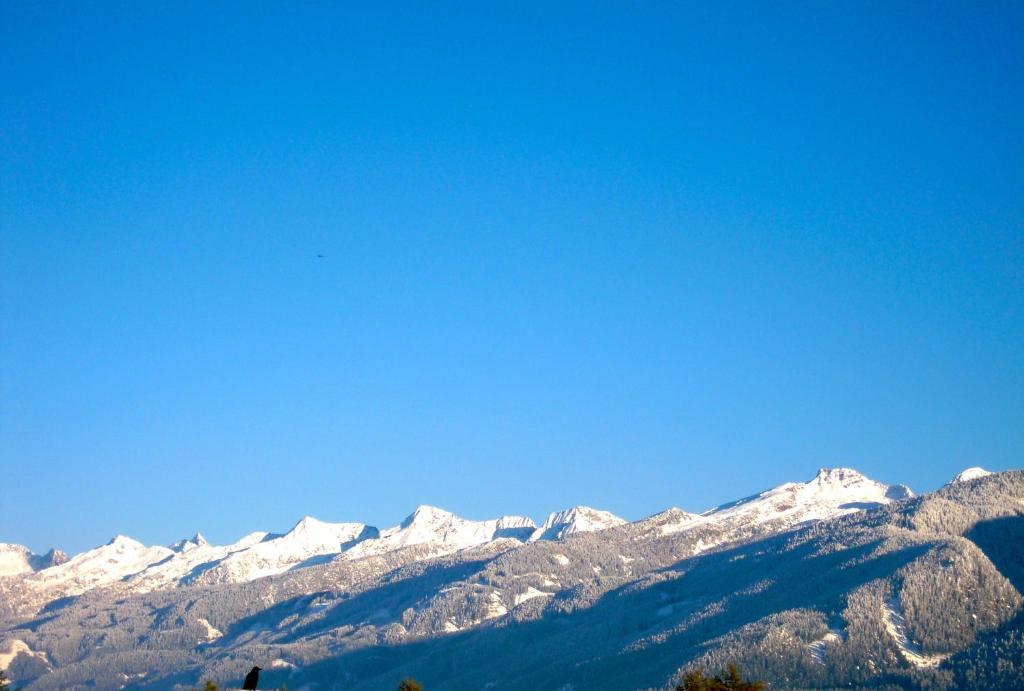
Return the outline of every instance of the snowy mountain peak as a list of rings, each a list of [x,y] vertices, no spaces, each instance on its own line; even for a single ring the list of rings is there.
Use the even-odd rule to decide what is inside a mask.
[[[872,480],[858,471],[848,468],[823,468],[807,483],[785,483],[754,496],[720,506],[704,513],[705,517],[720,521],[737,520],[752,523],[762,523],[781,520],[793,525],[812,520],[819,520],[879,506],[914,496],[910,489],[902,485],[888,485]]]
[[[184,539],[170,545],[170,549],[177,553],[193,550],[197,548],[207,546],[208,543],[201,533],[197,532],[192,538]]]
[[[855,469],[842,467],[832,468],[821,467],[818,471],[816,475],[811,482],[822,484],[829,484],[848,485],[854,483],[866,481],[870,481],[867,477]]]
[[[31,572],[34,570],[31,563],[33,556],[32,552],[26,547],[18,544],[0,543],[0,577],[18,575]]]
[[[144,549],[145,547],[142,543],[122,534],[116,534],[104,547],[112,547],[119,551],[125,551],[135,549]]]
[[[530,536],[529,541],[546,540],[558,540],[575,533],[596,531],[624,524],[625,520],[609,512],[599,510],[584,506],[577,506],[567,510],[550,514],[542,525]]]
[[[527,541],[537,527],[534,521],[527,517],[509,515],[501,518],[496,521],[495,528],[493,535],[493,539],[505,538],[509,538],[521,541]]]
[[[513,515],[509,515],[498,519],[495,526],[500,530],[522,528],[536,528],[536,524],[531,518]]]
[[[536,526],[531,519],[519,516],[507,516],[497,519],[478,521],[468,520],[448,511],[428,505],[421,505],[397,526],[381,531],[376,538],[364,540],[345,552],[346,558],[355,559],[414,546],[425,546],[431,555],[440,555],[478,546],[500,539],[526,540]]]
[[[334,552],[340,551],[342,545],[356,539],[366,531],[367,525],[360,523],[328,523],[314,518],[310,516],[306,516],[296,523],[294,527],[286,534],[264,542],[263,544],[280,544],[295,543],[315,549],[318,553],[325,553],[324,550],[333,549]]]
[[[663,518],[668,519],[692,516],[696,515],[686,511],[678,507],[671,507],[663,511],[650,517],[651,518]]]
[[[400,524],[402,528],[407,528],[414,525],[426,526],[442,524],[458,517],[452,513],[434,506],[426,505],[420,505],[408,516]]]
[[[642,520],[649,523],[664,524],[697,520],[701,519],[701,515],[685,511],[677,507],[672,507]]]
[[[204,584],[242,582],[280,573],[305,563],[318,562],[340,553],[357,542],[377,535],[377,530],[362,523],[329,523],[305,515],[284,535],[251,534],[233,545],[223,548],[216,548],[216,555],[211,554],[209,563],[214,565],[201,571],[195,580]]]
[[[76,595],[92,588],[124,580],[174,556],[175,552],[169,548],[160,546],[148,547],[133,539],[123,535],[117,535],[106,544],[79,554],[69,560],[43,569],[26,577],[41,587],[58,588],[62,595]]]
[[[691,513],[677,507],[673,507],[654,515],[640,520],[632,524],[640,534],[649,535],[668,535],[688,530],[709,523],[708,519],[698,514]]]
[[[993,474],[991,472],[979,467],[970,467],[959,473],[949,484],[953,484],[973,480]]]
[[[870,492],[876,489],[885,487],[884,497],[892,501],[913,497],[913,492],[904,485],[898,484],[886,486],[869,478],[855,469],[840,467],[836,468],[821,468],[816,475],[807,485],[817,485],[824,491],[849,491],[859,486]]]
[[[318,531],[330,525],[311,516],[304,516],[285,535],[299,535],[313,533]]]
[[[38,570],[60,565],[69,561],[69,556],[61,550],[52,547],[47,553],[37,558],[33,566]]]

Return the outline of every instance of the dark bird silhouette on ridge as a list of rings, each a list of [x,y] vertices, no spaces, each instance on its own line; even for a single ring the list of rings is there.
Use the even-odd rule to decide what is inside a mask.
[[[243,690],[256,690],[258,685],[259,672],[263,669],[255,665],[250,672],[246,676],[243,685]]]

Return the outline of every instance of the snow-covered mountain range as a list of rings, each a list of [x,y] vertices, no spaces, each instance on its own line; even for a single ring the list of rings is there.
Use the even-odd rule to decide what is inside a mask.
[[[877,482],[848,468],[833,468],[697,514],[675,507],[633,522],[583,505],[552,513],[538,526],[529,518],[514,516],[474,521],[431,506],[420,506],[398,525],[382,530],[357,522],[327,523],[306,516],[285,533],[254,532],[229,545],[212,545],[199,534],[167,546],[148,546],[124,536],[68,559],[56,552],[39,556],[18,545],[0,545],[0,670],[28,689],[188,689],[208,678],[234,684],[254,664],[265,667],[275,685],[325,690],[341,678],[353,689],[393,688],[400,672],[441,687],[537,689],[661,687],[679,667],[738,661],[772,679],[807,688],[894,683],[942,688],[982,676],[1020,682],[1006,662],[1018,654],[1016,616],[1022,612],[1024,576],[1015,547],[1024,537],[1024,473],[966,469],[938,491],[917,498],[907,487]],[[988,635],[1004,636],[993,655],[985,648]],[[467,661],[456,669],[445,661],[456,658]]]
[[[101,546],[67,559],[57,551],[39,557],[21,545],[0,545],[0,577],[17,578],[36,605],[114,584],[137,593],[188,584],[241,583],[337,558],[358,559],[415,546],[421,547],[420,558],[431,558],[505,539],[522,542],[557,541],[576,534],[598,531],[626,524],[625,520],[609,512],[581,506],[551,513],[539,527],[529,517],[509,516],[483,521],[468,520],[436,507],[420,506],[399,525],[383,530],[357,522],[328,523],[306,516],[284,534],[253,532],[228,545],[211,545],[199,534],[169,546],[148,546],[121,534]],[[882,484],[848,468],[822,469],[808,483],[791,482],[697,515],[676,509],[660,530],[665,534],[699,525],[715,525],[724,528],[716,542],[729,541],[737,531],[749,531],[762,524],[771,524],[771,530],[850,513],[914,495],[906,486]],[[967,469],[955,479],[976,478],[982,469]],[[667,520],[662,514],[645,521]]]

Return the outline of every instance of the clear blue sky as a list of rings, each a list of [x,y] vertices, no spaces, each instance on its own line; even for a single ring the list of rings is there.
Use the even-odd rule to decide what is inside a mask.
[[[694,511],[786,481],[808,479],[822,465],[851,465],[879,479],[932,490],[965,466],[1021,467],[1024,448],[1024,4],[1006,3],[363,3],[69,3],[11,1],[0,4],[0,449],[4,494],[0,540],[80,551],[120,533],[162,544],[199,530],[221,543],[256,529],[285,530],[302,515],[392,525],[420,503],[433,503],[474,519],[521,512],[540,519],[549,511],[583,502],[634,519],[675,504]]]

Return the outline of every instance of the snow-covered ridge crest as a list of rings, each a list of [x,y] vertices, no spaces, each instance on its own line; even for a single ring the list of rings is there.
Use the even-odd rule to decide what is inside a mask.
[[[245,582],[341,557],[355,559],[416,545],[427,545],[426,556],[437,556],[503,539],[526,540],[536,527],[531,519],[519,516],[509,516],[483,521],[470,521],[436,507],[420,506],[399,525],[382,532],[362,523],[328,523],[309,516],[302,518],[285,534],[254,532],[229,545],[212,545],[199,533],[168,546],[149,547],[124,535],[118,535],[105,545],[85,552],[64,564],[36,572],[30,570],[29,562],[37,557],[20,545],[6,546],[0,553],[0,565],[7,570],[1,576],[19,577],[44,600],[79,594],[92,588],[109,586],[116,583],[133,591],[144,592],[192,583],[205,584]]]
[[[21,545],[4,543],[0,543],[0,576],[11,576],[34,571],[31,565],[32,552],[28,548]]]
[[[528,518],[517,516],[507,516],[497,519],[482,521],[473,521],[461,518],[455,514],[433,506],[421,505],[397,526],[383,531],[374,539],[369,539],[346,550],[345,557],[352,559],[384,553],[397,549],[419,545],[430,545],[432,554],[439,555],[477,546],[502,538],[525,539],[535,528],[534,522]]]
[[[488,520],[469,520],[429,504],[418,507],[398,525],[382,530],[358,522],[328,523],[306,515],[284,534],[254,532],[229,545],[212,545],[199,533],[168,546],[148,546],[121,535],[62,564],[53,560],[40,569],[28,549],[17,545],[0,545],[0,577],[16,579],[36,595],[29,599],[42,603],[111,584],[137,593],[183,585],[245,582],[338,559],[354,560],[417,547],[402,558],[425,559],[494,543],[503,550],[518,543],[563,539],[578,533],[623,527],[636,539],[674,539],[677,534],[701,528],[700,550],[706,550],[731,540],[744,539],[885,504],[914,495],[904,486],[879,483],[850,468],[823,468],[807,483],[785,483],[765,492],[697,514],[674,508],[630,524],[611,513],[580,505],[550,514],[539,528],[529,517],[511,515]]]
[[[811,480],[805,483],[785,483],[757,495],[711,509],[702,515],[713,520],[741,520],[754,523],[781,520],[794,524],[811,520],[820,520],[879,506],[914,496],[913,492],[904,485],[888,485],[872,480],[856,470],[848,468],[821,468]]]
[[[339,553],[360,540],[376,536],[376,529],[361,523],[329,523],[307,516],[298,521],[293,528],[283,535],[266,535],[251,544],[223,556],[218,563],[195,574],[191,579],[205,584],[247,581],[283,572],[311,560]]]
[[[31,573],[67,562],[68,558],[61,550],[51,549],[45,554],[41,555],[35,554],[27,547],[18,544],[0,543],[0,577],[15,576]]]
[[[40,571],[25,577],[27,581],[40,588],[57,589],[63,596],[79,594],[89,589],[118,581],[139,573],[151,566],[172,557],[175,553],[170,548],[159,546],[149,547],[124,535],[117,535],[108,543],[75,556],[66,562]]]
[[[962,471],[950,481],[949,485],[978,479],[992,474],[991,472],[981,467],[971,467]]]
[[[258,531],[249,534],[232,544],[219,546],[209,544],[199,532],[192,538],[174,543],[170,549],[174,554],[169,558],[150,565],[146,569],[127,578],[127,582],[132,589],[140,591],[148,591],[196,580],[199,576],[218,564],[222,563],[232,555],[243,552],[263,542],[268,536],[267,532]]]
[[[207,546],[209,544],[205,538],[201,533],[196,533],[192,538],[184,539],[170,545],[171,549],[176,552],[184,552]]]
[[[641,530],[650,531],[654,534],[663,536],[685,531],[708,523],[709,519],[703,516],[685,511],[679,508],[674,507],[634,523]]]
[[[550,514],[542,525],[529,537],[529,541],[546,540],[559,540],[576,533],[597,531],[625,524],[627,521],[609,512],[582,506],[577,506],[567,510]]]

